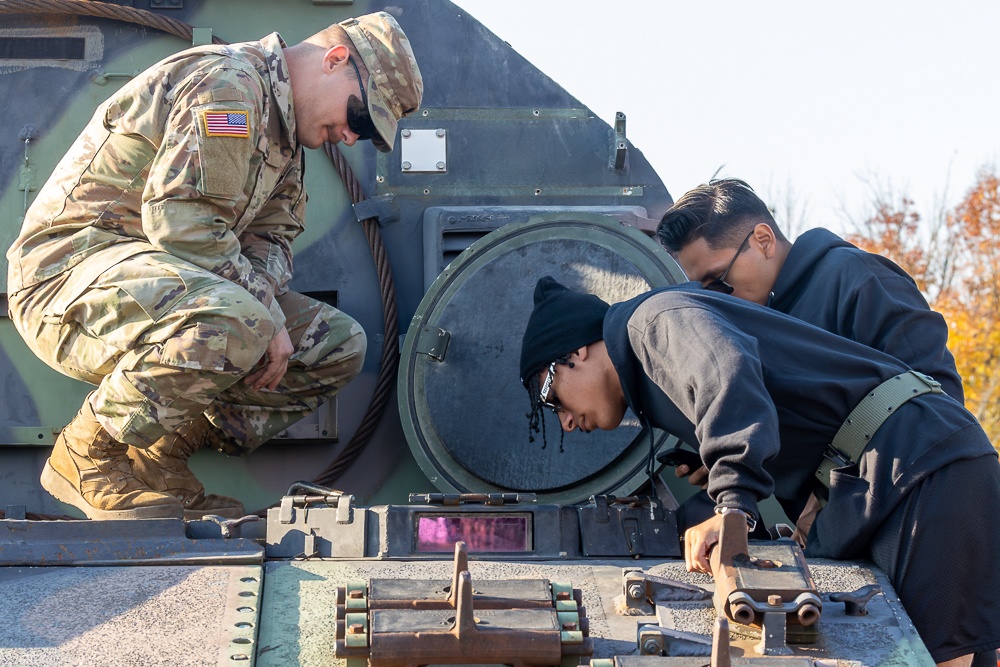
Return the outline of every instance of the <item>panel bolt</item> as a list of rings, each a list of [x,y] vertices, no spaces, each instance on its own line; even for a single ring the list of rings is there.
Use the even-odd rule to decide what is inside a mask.
[[[646,655],[659,655],[661,652],[661,646],[659,641],[655,638],[647,638],[642,645],[643,653]]]
[[[641,599],[645,596],[645,587],[638,583],[633,583],[628,585],[627,590],[629,597],[636,600]]]

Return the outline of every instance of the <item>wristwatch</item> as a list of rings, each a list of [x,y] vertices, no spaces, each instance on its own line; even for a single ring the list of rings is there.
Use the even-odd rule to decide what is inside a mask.
[[[745,517],[747,522],[748,532],[752,532],[755,530],[757,523],[756,518],[752,515],[741,509],[733,507],[717,506],[714,510],[716,514],[723,515],[731,513],[740,513]]]

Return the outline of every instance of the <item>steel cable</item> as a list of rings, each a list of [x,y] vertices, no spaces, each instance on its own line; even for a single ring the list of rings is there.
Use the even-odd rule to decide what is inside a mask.
[[[399,361],[399,353],[397,341],[398,331],[396,294],[389,259],[375,218],[367,218],[362,224],[377,270],[383,307],[384,333],[381,363],[374,393],[369,407],[353,437],[332,463],[315,478],[316,483],[327,486],[340,477],[353,462],[373,435],[391,394]],[[365,199],[361,186],[343,155],[334,144],[325,143],[324,148],[345,185],[354,204]]]
[[[92,0],[0,0],[0,14],[61,14],[82,15],[128,22],[159,30],[191,41],[193,37],[193,27],[181,21],[144,10]],[[223,40],[213,35],[212,41],[216,44],[225,44]]]

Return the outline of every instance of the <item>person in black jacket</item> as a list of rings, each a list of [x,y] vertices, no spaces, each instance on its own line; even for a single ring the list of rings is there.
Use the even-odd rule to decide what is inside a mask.
[[[973,416],[928,377],[914,373],[898,359],[758,305],[703,289],[695,283],[655,290],[611,307],[595,296],[572,291],[547,276],[536,284],[533,308],[522,341],[520,372],[531,401],[530,428],[544,433],[544,407],[555,411],[563,430],[615,429],[629,407],[644,425],[660,428],[695,446],[709,470],[707,488],[717,513],[684,533],[687,569],[709,572],[708,553],[717,540],[722,513],[741,512],[755,521],[758,501],[773,494],[791,516],[799,514],[813,491],[827,499],[808,535],[807,556],[847,559],[869,557],[886,572],[936,663],[971,664],[973,654],[1000,648],[1000,572],[989,563],[1000,548],[1000,522],[993,508],[1000,506],[1000,466],[991,443]],[[817,475],[827,457],[844,458],[827,447],[864,397],[901,382],[912,384],[891,407],[856,454],[843,461],[822,481]]]
[[[934,377],[948,394],[964,404],[964,390],[953,356],[947,348],[948,328],[943,316],[931,310],[911,276],[889,259],[859,249],[826,229],[818,228],[805,232],[792,244],[783,235],[767,207],[747,183],[737,179],[717,179],[687,192],[665,213],[657,229],[657,239],[679,263],[689,278],[707,287],[769,307],[898,358],[910,367]],[[695,494],[684,503],[678,517],[683,524],[703,521],[712,506],[704,494]],[[796,519],[796,540],[802,541],[819,507],[814,499]],[[697,486],[703,485],[708,471],[680,465],[675,472]]]
[[[697,187],[682,196],[664,215],[657,229],[656,238],[676,259],[689,278],[709,288],[767,306],[896,357],[911,367],[935,378],[947,394],[964,403],[963,383],[947,346],[948,328],[943,316],[931,310],[911,277],[890,259],[861,250],[822,227],[806,231],[792,244],[783,235],[766,205],[745,182],[737,179],[719,179]]]

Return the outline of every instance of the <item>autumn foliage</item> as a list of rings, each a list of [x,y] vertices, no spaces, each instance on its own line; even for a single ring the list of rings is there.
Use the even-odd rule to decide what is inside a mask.
[[[996,447],[1000,446],[1000,178],[993,168],[983,168],[961,202],[952,209],[943,210],[931,220],[924,220],[915,209],[913,201],[905,197],[891,202],[877,196],[874,214],[858,226],[858,232],[847,237],[849,241],[867,250],[885,255],[897,263],[913,277],[933,308],[942,314],[949,323],[949,347],[956,359],[958,370],[963,379],[967,407],[979,420]]]

